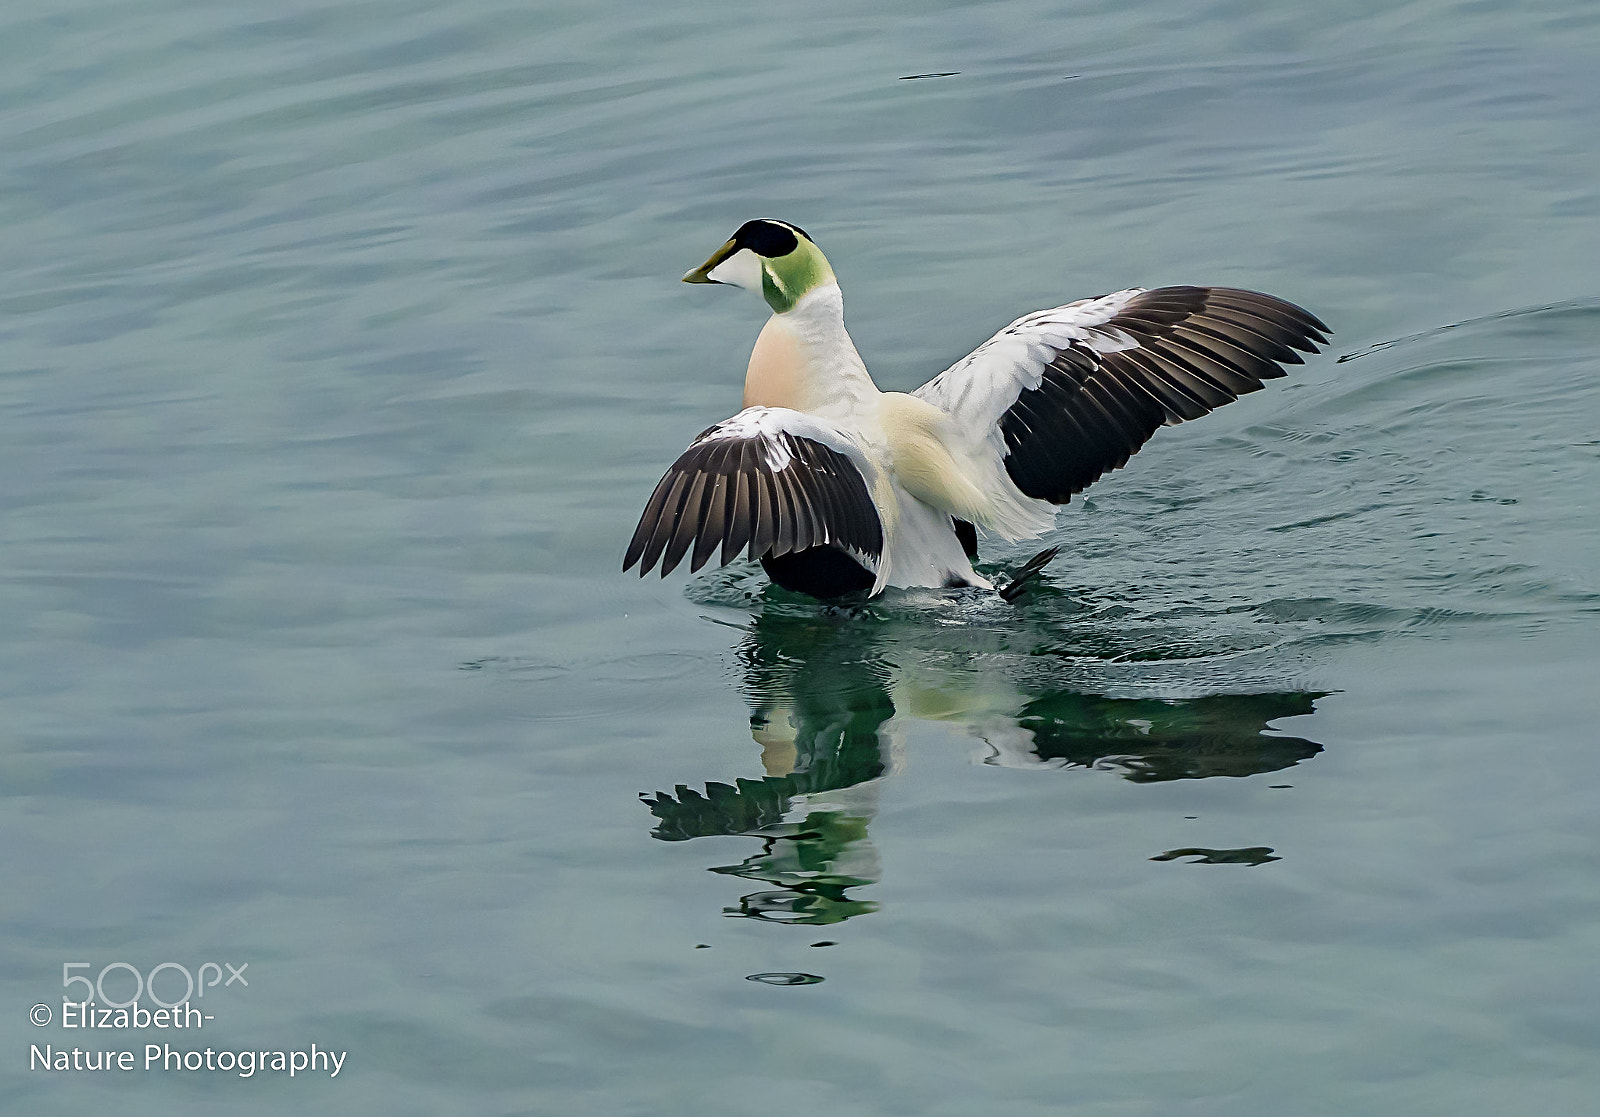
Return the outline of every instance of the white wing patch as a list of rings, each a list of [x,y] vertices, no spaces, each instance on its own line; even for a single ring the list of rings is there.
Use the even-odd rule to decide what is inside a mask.
[[[1139,342],[1120,328],[1102,328],[1145,289],[1131,288],[1096,298],[1077,301],[1022,316],[913,393],[953,413],[977,419],[989,415],[985,428],[1011,405],[1022,390],[1038,388],[1046,367],[1058,352],[1078,342],[1100,354],[1138,348]]]

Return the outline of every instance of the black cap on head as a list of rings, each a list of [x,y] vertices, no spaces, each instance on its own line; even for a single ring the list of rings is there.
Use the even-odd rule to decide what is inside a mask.
[[[798,245],[796,234],[811,239],[804,231],[795,226],[767,219],[755,219],[747,222],[739,228],[732,238],[737,248],[747,248],[759,256],[767,258],[781,257],[793,252]]]

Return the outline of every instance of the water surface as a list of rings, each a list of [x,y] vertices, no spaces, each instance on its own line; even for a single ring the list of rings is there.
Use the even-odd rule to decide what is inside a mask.
[[[1600,667],[1600,324],[1597,15],[1574,0],[1276,8],[1230,3],[685,6],[363,2],[276,5],[90,0],[0,15],[1,679],[9,728],[0,760],[7,1109],[27,1113],[416,1113],[1263,1114],[1590,1112],[1600,1091],[1600,899],[1593,682]],[[885,388],[914,387],[1024,311],[1131,285],[1216,282],[1267,290],[1309,307],[1335,329],[1332,349],[1266,390],[1158,438],[1059,516],[1060,558],[1024,602],[909,593],[835,610],[770,589],[752,568],[643,582],[616,569],[650,486],[692,435],[730,412],[763,308],[743,294],[675,282],[746,218],[770,215],[807,227],[837,267],[857,344]],[[61,964],[248,962],[250,983],[207,992],[215,1023],[182,1046],[348,1050],[339,1075],[30,1072],[29,1045],[82,1041],[23,1020],[33,1003],[57,1004]],[[1011,570],[1029,549],[988,543],[985,569]]]

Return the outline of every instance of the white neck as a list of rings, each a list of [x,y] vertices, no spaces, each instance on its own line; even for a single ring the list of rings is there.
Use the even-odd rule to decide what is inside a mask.
[[[751,356],[745,384],[744,405],[786,407],[816,415],[851,415],[880,395],[844,326],[842,294],[836,282],[811,290],[787,313],[773,315],[762,330]]]

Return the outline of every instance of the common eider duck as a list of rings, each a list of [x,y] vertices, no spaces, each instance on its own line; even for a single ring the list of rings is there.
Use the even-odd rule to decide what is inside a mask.
[[[1304,309],[1270,295],[1223,287],[1132,288],[1024,315],[911,394],[878,390],[844,325],[842,295],[830,264],[808,234],[787,221],[750,220],[682,282],[734,285],[760,294],[773,312],[756,340],[745,379],[742,411],[700,433],[655,487],[627,549],[623,567],[668,574],[687,556],[692,573],[714,558],[724,565],[743,553],[761,563],[773,583],[823,600],[851,594],[877,595],[887,587],[995,587],[971,565],[977,557],[977,527],[1011,542],[1037,537],[1053,526],[1056,509],[1108,471],[1122,467],[1159,427],[1199,417],[1280,376],[1327,341],[1328,327]],[[1027,565],[1032,574],[1056,553],[1053,547]]]

